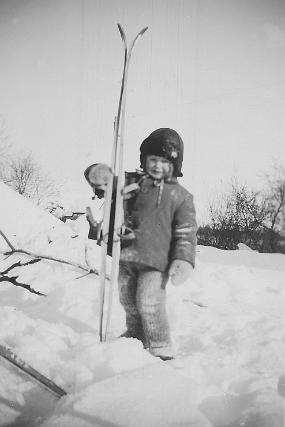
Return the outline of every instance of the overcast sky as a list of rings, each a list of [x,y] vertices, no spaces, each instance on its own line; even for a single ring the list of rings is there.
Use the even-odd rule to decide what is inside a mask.
[[[0,0],[0,114],[4,120],[12,143],[19,149],[30,150],[46,169],[65,184],[65,196],[73,201],[91,194],[83,178],[83,171],[89,164],[100,161],[109,162],[113,137],[113,123],[117,108],[122,70],[122,44],[116,24],[121,23],[125,30],[129,41],[146,25],[149,29],[136,45],[130,69],[127,98],[125,168],[131,170],[139,166],[139,147],[142,140],[153,130],[160,127],[172,127],[180,133],[185,143],[184,177],[181,183],[194,193],[199,212],[203,210],[212,192],[224,185],[234,175],[252,185],[257,185],[261,174],[267,170],[273,158],[285,161],[285,0],[28,0]]]

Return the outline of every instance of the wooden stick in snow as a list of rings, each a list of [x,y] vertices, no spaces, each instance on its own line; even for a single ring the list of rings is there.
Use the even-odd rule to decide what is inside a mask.
[[[67,394],[65,390],[56,385],[54,382],[43,375],[38,371],[18,357],[12,350],[0,344],[0,356],[5,359],[32,378],[38,382],[42,386],[51,392],[52,392],[59,398],[64,396]]]

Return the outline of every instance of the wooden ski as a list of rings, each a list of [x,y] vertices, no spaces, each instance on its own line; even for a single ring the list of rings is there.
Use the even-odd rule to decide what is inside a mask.
[[[103,325],[106,279],[106,256],[107,252],[106,248],[102,256],[101,282],[100,291],[101,298],[100,305],[100,341],[106,341],[108,337],[112,307],[114,285],[117,280],[118,274],[120,251],[120,240],[119,235],[123,225],[123,201],[122,190],[124,182],[123,160],[124,140],[125,120],[126,100],[128,72],[133,49],[137,41],[146,31],[147,27],[143,28],[136,36],[128,49],[125,33],[121,25],[117,24],[121,37],[124,50],[124,60],[123,71],[120,94],[117,116],[115,120],[113,152],[112,159],[112,168],[114,175],[113,182],[107,190],[105,215],[109,218],[106,222],[110,220],[112,200],[112,194],[116,191],[113,203],[115,203],[115,213],[114,226],[112,232],[112,236],[108,236],[112,239],[112,257],[111,276],[109,286],[109,290],[108,301],[106,309],[106,316],[105,329]],[[116,190],[114,188],[114,183],[116,183]]]

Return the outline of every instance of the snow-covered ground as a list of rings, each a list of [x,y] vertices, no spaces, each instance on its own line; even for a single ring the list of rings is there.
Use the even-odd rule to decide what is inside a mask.
[[[177,289],[168,284],[168,308],[173,337],[179,356],[178,363],[163,362],[151,356],[136,339],[116,338],[124,329],[124,316],[115,291],[109,342],[100,343],[98,338],[99,282],[97,274],[86,274],[86,257],[99,267],[100,249],[86,240],[86,223],[81,219],[76,230],[47,214],[0,183],[0,229],[8,238],[14,247],[71,261],[80,264],[82,268],[49,260],[42,260],[34,264],[14,268],[8,272],[8,276],[18,276],[17,281],[28,285],[47,296],[41,296],[6,281],[0,281],[0,344],[10,348],[22,359],[67,391],[67,396],[58,399],[0,357],[0,426],[85,427],[103,426],[114,427],[207,427],[211,426],[280,427],[284,425],[285,370],[284,366],[285,344],[284,316],[285,256],[278,254],[260,254],[250,250],[224,251],[209,247],[198,247],[196,269],[190,281]],[[18,261],[27,262],[33,257],[17,252],[8,257],[3,253],[10,249],[4,238],[0,235],[0,273]]]

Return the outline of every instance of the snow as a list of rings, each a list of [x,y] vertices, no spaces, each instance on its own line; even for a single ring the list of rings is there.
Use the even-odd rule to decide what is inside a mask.
[[[115,291],[109,341],[101,344],[98,337],[99,295],[99,280],[97,274],[87,274],[88,264],[99,269],[101,248],[86,239],[86,223],[82,217],[71,227],[48,214],[0,183],[1,208],[0,213],[0,229],[16,248],[67,259],[79,264],[82,268],[45,259],[33,264],[15,268],[7,273],[47,296],[40,296],[6,281],[0,281],[0,344],[10,348],[22,359],[65,390],[68,395],[59,399],[0,357],[0,426],[82,427],[101,426],[147,427],[178,426],[208,427],[212,426],[283,427],[284,385],[285,372],[284,365],[285,337],[284,320],[285,258],[280,254],[261,254],[249,250],[224,251],[209,247],[198,247],[196,268],[188,282],[177,288],[168,283],[168,310],[174,343],[179,356],[177,362],[164,362],[150,355],[136,339],[117,338],[124,330],[124,315]],[[0,235],[0,273],[17,261],[28,262],[32,256],[16,252],[8,257],[3,253],[10,248]]]

